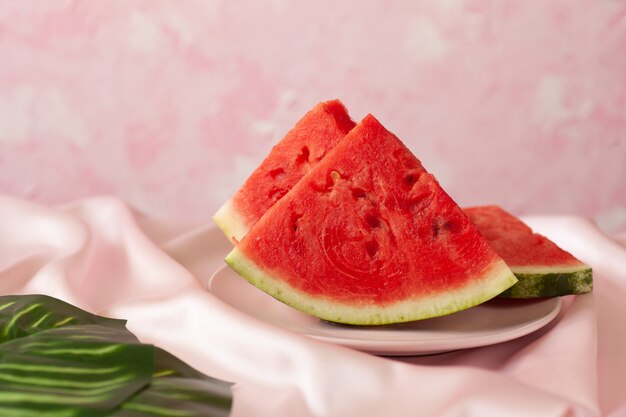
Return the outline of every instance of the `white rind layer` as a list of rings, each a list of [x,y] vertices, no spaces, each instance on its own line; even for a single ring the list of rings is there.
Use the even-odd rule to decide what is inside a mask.
[[[588,265],[582,264],[570,266],[548,266],[544,265],[520,266],[510,266],[510,269],[516,274],[541,274],[564,273],[573,273],[587,270],[591,269]]]
[[[237,211],[232,202],[230,198],[212,217],[213,220],[230,241],[236,240],[237,242],[242,240],[244,236],[248,233],[249,229],[246,225],[246,222],[243,216]]]
[[[269,275],[243,254],[239,249],[235,247],[225,259],[233,269],[254,285],[278,300],[297,309],[325,320],[334,322],[357,325],[380,325],[426,319],[454,313],[482,303],[496,296],[516,283],[517,279],[502,260],[495,263],[485,276],[462,288],[446,291],[442,293],[399,302],[387,306],[345,304],[327,298],[310,296]]]

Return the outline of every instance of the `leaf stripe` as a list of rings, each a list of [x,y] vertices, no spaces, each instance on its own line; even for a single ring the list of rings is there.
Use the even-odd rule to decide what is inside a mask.
[[[0,414],[4,417],[40,417],[43,415],[41,410],[33,410],[15,407],[8,407],[0,406]],[[45,410],[45,417],[73,417],[77,415],[77,411],[74,409],[63,409],[59,410]]]
[[[70,316],[54,324],[52,327],[56,328],[68,323],[76,320],[75,317]]]
[[[161,416],[176,417],[181,417],[190,416],[194,415],[190,412],[179,410],[175,410],[152,405],[135,402],[128,402],[122,405],[122,409],[144,412]]]
[[[74,388],[64,388],[56,387],[52,388],[48,387],[39,387],[31,385],[26,385],[22,386],[16,385],[11,387],[13,393],[21,393],[29,396],[36,397],[43,394],[48,395],[53,395],[60,398],[91,398],[94,403],[101,401],[107,401],[117,396],[119,390],[124,390],[126,383],[122,383],[109,387],[96,388],[81,390],[77,390]],[[5,386],[5,384],[0,384],[0,386]]]
[[[103,374],[114,373],[123,369],[121,366],[117,366],[106,368],[91,368],[83,367],[79,368],[66,366],[42,365],[27,364],[12,362],[14,363],[0,363],[0,370],[2,369],[35,372],[48,372],[57,374],[62,373],[80,375]]]
[[[153,378],[158,378],[172,375],[176,374],[176,371],[172,370],[164,370],[157,372],[153,373]]]
[[[34,323],[31,326],[32,330],[36,328],[46,320],[51,314],[51,312],[48,312],[40,318]]]
[[[5,373],[0,374],[0,381],[5,381],[19,384],[28,385],[43,386],[62,387],[83,389],[84,388],[98,388],[109,387],[119,385],[132,379],[135,375],[128,375],[120,377],[108,379],[103,381],[82,381],[64,380],[57,378],[47,378],[28,376],[29,377],[13,375]]]
[[[0,391],[0,403],[7,403],[22,402],[26,403],[49,404],[76,405],[86,405],[91,404],[97,401],[102,401],[107,399],[107,397],[103,395],[97,396],[89,396],[84,398],[76,397],[60,396],[52,394],[38,394],[34,395],[30,393],[14,392],[4,392]]]
[[[20,344],[22,350],[27,350],[35,348],[61,348],[69,346],[83,345],[88,346],[90,342],[95,346],[94,349],[103,347],[101,345],[111,346],[111,342],[106,339],[98,337],[86,337],[76,338],[69,336],[62,335],[63,339],[58,338],[52,339],[43,339],[43,335],[40,339],[40,341],[32,342],[24,342]],[[115,346],[125,346],[125,344],[116,343]],[[79,342],[73,341],[67,339],[82,340]]]
[[[106,337],[94,335],[68,335],[67,338],[77,340],[89,340],[100,341],[104,341],[108,340]]]
[[[26,350],[34,348],[42,347],[46,348],[47,347],[61,347],[70,345],[67,340],[63,340],[53,339],[53,340],[22,343],[21,346],[22,350]]]
[[[11,301],[7,303],[6,303],[1,306],[0,307],[0,311],[1,311],[15,304],[17,302],[15,301]]]
[[[15,313],[11,319],[5,326],[3,330],[3,335],[4,337],[8,336],[10,331],[12,330],[15,325],[15,324],[19,318],[28,313],[40,307],[42,305],[38,303],[29,306],[22,310],[17,313]]]
[[[126,345],[118,344],[112,344],[114,345],[105,346],[97,348],[87,349],[77,349],[65,348],[41,350],[33,351],[36,353],[47,355],[65,354],[76,355],[103,355],[116,352],[123,349]]]

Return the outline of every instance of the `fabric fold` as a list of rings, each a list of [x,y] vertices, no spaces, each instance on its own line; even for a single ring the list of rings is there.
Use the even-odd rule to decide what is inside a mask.
[[[626,315],[626,248],[606,236],[587,220],[564,216],[538,216],[525,218],[528,224],[594,268],[594,293],[566,298],[563,310],[553,323],[534,333],[506,343],[424,357],[383,358],[318,341],[272,326],[227,305],[207,291],[206,284],[213,273],[221,266],[231,244],[210,224],[149,219],[117,199],[105,197],[87,199],[60,207],[47,207],[9,197],[0,197],[0,293],[5,294],[41,293],[51,295],[95,313],[128,320],[128,328],[142,340],[164,348],[209,375],[235,382],[233,416],[376,416],[380,415],[449,417],[474,416],[617,416],[626,413],[626,363],[622,358],[626,348],[626,329],[621,322]]]

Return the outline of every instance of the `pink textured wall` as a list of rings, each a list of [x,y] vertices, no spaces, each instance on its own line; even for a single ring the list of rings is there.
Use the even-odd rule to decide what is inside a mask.
[[[356,120],[370,111],[404,140],[461,205],[499,203],[518,213],[570,213],[596,217],[608,229],[626,228],[626,1],[574,0],[501,2],[495,1],[274,1],[88,2],[78,1],[0,1],[0,192],[55,203],[93,194],[117,194],[152,215],[206,219],[237,187],[273,145],[305,111],[319,101],[337,97],[347,105]]]

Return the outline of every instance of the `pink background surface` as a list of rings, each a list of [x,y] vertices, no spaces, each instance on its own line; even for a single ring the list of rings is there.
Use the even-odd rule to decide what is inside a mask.
[[[626,2],[567,0],[544,2],[438,1],[328,1],[300,2],[280,0],[262,1],[158,2],[0,1],[0,192],[48,203],[59,203],[94,194],[116,194],[150,215],[204,220],[233,193],[274,144],[310,107],[322,100],[340,97],[356,120],[370,112],[401,137],[461,205],[498,203],[516,213],[568,213],[594,217],[606,230],[626,230]]]

